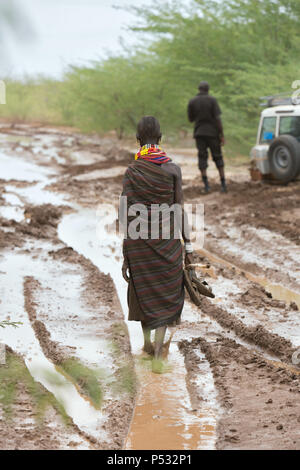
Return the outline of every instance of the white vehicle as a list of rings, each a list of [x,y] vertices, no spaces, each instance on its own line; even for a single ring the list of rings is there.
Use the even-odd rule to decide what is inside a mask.
[[[252,149],[250,155],[251,158],[252,176],[258,173],[261,178],[271,178],[279,181],[282,183],[287,183],[297,178],[300,173],[300,103],[298,99],[295,103],[291,98],[282,98],[282,94],[272,97],[265,97],[268,107],[262,111],[258,131],[256,144]]]

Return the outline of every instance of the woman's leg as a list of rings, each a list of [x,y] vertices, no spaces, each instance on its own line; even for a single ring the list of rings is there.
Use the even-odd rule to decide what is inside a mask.
[[[147,328],[146,326],[142,324],[142,328],[144,337],[144,351],[150,354],[154,354],[154,350],[153,346],[151,342],[151,329]]]
[[[165,336],[167,327],[165,326],[161,327],[160,327],[155,330],[155,340],[154,351],[154,355],[156,359],[160,358],[162,354],[162,350]]]

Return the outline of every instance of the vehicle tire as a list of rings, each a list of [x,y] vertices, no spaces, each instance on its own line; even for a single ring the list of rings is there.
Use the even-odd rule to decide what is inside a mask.
[[[300,145],[296,138],[292,136],[288,135],[282,135],[275,139],[270,146],[268,153],[268,157],[270,166],[271,173],[275,178],[283,183],[287,183],[295,179],[300,171]]]

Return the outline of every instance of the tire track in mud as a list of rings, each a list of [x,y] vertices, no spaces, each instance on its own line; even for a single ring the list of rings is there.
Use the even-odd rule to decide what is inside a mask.
[[[217,297],[214,301],[203,297],[199,309],[219,324],[225,330],[230,330],[239,338],[277,357],[287,364],[291,363],[293,353],[298,350],[298,344],[293,344],[290,340],[291,332],[286,332],[286,336],[273,332],[275,320],[277,325],[285,324],[288,319],[291,323],[294,313],[299,309],[293,300],[289,304],[285,301],[277,300],[259,284],[247,278],[244,272],[240,271],[237,267],[225,262],[221,258],[216,258],[205,250],[199,250],[197,257],[199,262],[209,262],[210,268],[205,272],[211,276],[211,281],[208,281],[212,287],[216,284],[215,291]],[[248,325],[240,319],[246,317]],[[224,302],[224,307],[219,305],[218,301]],[[218,288],[222,289],[218,297]],[[229,305],[232,313],[228,312]],[[297,324],[296,319],[293,324]],[[298,339],[296,335],[294,339]]]
[[[63,379],[61,375],[55,369],[53,362],[47,359],[34,332],[25,308],[24,287],[24,271],[31,271],[33,266],[31,266],[32,260],[21,255],[22,254],[13,253],[8,256],[8,260],[2,261],[1,267],[6,271],[0,274],[5,274],[7,283],[7,293],[2,293],[2,307],[7,313],[14,305],[14,319],[21,322],[21,324],[15,333],[8,331],[5,336],[5,341],[12,346],[13,350],[18,354],[22,354],[22,360],[26,362],[26,366],[33,380],[40,386],[48,391],[51,396],[55,397],[55,401],[61,405],[66,409],[70,409],[68,401],[76,400],[78,406],[78,396],[72,384],[68,381]],[[71,432],[66,429],[65,432],[67,438],[71,433],[71,439],[76,440],[80,437],[85,441],[78,445],[88,449],[93,439],[87,439],[86,434],[79,432],[74,419],[78,417],[78,413],[68,413]],[[13,300],[9,299],[9,292],[13,292]],[[63,437],[61,444],[64,445],[65,440]],[[24,269],[24,265],[25,258],[27,263]],[[62,434],[57,437],[61,438]],[[76,442],[72,443],[77,446]]]
[[[122,380],[124,380],[124,360],[128,366],[128,372],[133,376],[132,360],[127,332],[119,330],[117,333],[113,326],[123,324],[123,320],[120,314],[120,308],[111,278],[103,274],[90,262],[67,247],[58,253],[51,252],[54,259],[69,258],[65,261],[77,263],[85,269],[86,273],[82,298],[86,305],[95,309],[101,304],[106,306],[107,315],[111,317],[107,324],[103,325],[103,334],[110,338],[114,346],[119,351],[113,354],[115,360],[112,368],[117,367],[116,379],[120,379],[120,390],[118,389],[118,399],[111,397],[106,401],[104,410],[108,417],[108,427],[112,437],[111,442],[105,448],[121,448],[125,437],[132,408],[132,397],[121,398],[121,394],[124,394]],[[55,207],[50,204],[39,205],[34,202],[28,204],[27,197],[32,200],[31,193],[27,192],[23,199],[26,220],[20,223],[10,222],[6,224],[17,234],[11,241],[18,247],[19,238],[48,239],[53,245],[60,244],[57,234],[57,224],[63,212],[68,212],[71,208],[66,206]],[[64,358],[68,356],[68,346],[52,341],[45,324],[37,318],[34,302],[29,299],[34,290],[42,289],[37,279],[29,277],[25,279],[24,293],[26,297],[26,307],[30,313],[31,324],[36,337],[39,341],[42,350],[52,363],[60,365]],[[121,164],[127,163],[130,155],[128,151],[120,151],[119,159],[112,156],[113,152],[111,146],[103,152],[107,155],[107,160],[104,165],[96,163],[96,167],[111,167],[111,158]],[[41,183],[27,185],[30,190],[38,189],[33,196],[46,194],[44,199],[51,195],[46,189],[47,182],[45,177]],[[81,168],[75,168],[75,174],[79,174],[96,169],[91,163],[85,170],[85,165]],[[39,160],[29,147],[25,159],[31,160],[31,156],[34,156],[33,160]],[[33,247],[31,253],[33,258],[40,258]],[[54,181],[49,178],[48,182],[51,187]],[[56,175],[60,167],[55,165]],[[94,150],[99,151],[98,143]],[[96,152],[92,159],[97,160]],[[98,326],[100,330],[101,320],[100,317]],[[83,150],[81,145],[78,150]],[[11,187],[7,186],[10,192]],[[9,183],[14,183],[11,179]],[[90,320],[95,320],[95,316]],[[102,442],[102,447],[106,444]]]
[[[98,308],[100,303],[105,304],[108,308],[107,316],[111,318],[105,328],[111,340],[118,348],[123,358],[121,363],[116,355],[114,357],[116,367],[115,380],[121,380],[122,369],[124,358],[128,366],[128,373],[134,375],[132,359],[128,337],[120,328],[114,328],[117,324],[120,308],[112,280],[109,276],[102,273],[88,260],[68,246],[48,253],[54,260],[61,260],[84,268],[85,274],[83,281],[83,297],[87,305]],[[25,278],[24,286],[25,306],[36,336],[46,357],[57,366],[62,369],[63,375],[75,385],[82,397],[93,405],[90,399],[80,385],[64,371],[63,363],[76,356],[69,346],[51,339],[51,335],[42,321],[38,320],[37,308],[38,304],[38,294],[43,288],[39,281],[31,276]],[[121,385],[119,399],[113,398],[105,399],[102,408],[108,421],[104,423],[105,432],[109,433],[109,442],[97,439],[84,431],[79,429],[82,435],[99,449],[122,448],[129,424],[131,416],[134,398],[134,393],[124,397]]]
[[[208,338],[204,331],[195,331],[198,337],[190,341],[183,341],[178,344],[184,356],[189,376],[194,377],[200,373],[199,366],[199,350],[209,362],[212,370],[219,399],[224,411],[220,415],[217,430],[217,449],[298,449],[300,442],[300,410],[299,406],[300,380],[300,368],[291,365],[291,356],[296,349],[289,340],[271,332],[260,324],[253,326],[247,325],[212,301],[204,298],[199,309],[202,313],[201,318],[207,316],[221,326],[221,330],[217,330],[214,340]],[[249,305],[265,304],[285,313],[288,308],[284,302],[275,300],[258,284],[248,281],[246,286],[242,281],[242,288],[230,298],[234,305],[242,305],[245,316],[249,311]],[[213,271],[214,277],[223,277],[236,280],[239,276],[236,271],[232,272],[217,264]],[[265,357],[264,351],[268,352],[286,362],[276,362]],[[235,340],[228,338],[229,331],[233,331],[236,336]],[[221,344],[227,349],[226,361],[222,351]],[[293,303],[289,308],[292,312],[298,309]],[[249,373],[252,364],[256,364],[254,372]],[[192,390],[193,395],[198,391]],[[213,286],[213,279],[209,283]]]
[[[300,386],[300,376],[288,370],[267,362],[262,356],[227,338],[221,338],[214,342],[209,342],[202,338],[196,338],[191,341],[181,341],[180,348],[185,357],[188,367],[196,373],[198,360],[197,353],[200,349],[209,361],[212,370],[219,397],[224,410],[219,419],[217,449],[298,449],[300,444],[300,404],[299,400]]]
[[[260,347],[268,352],[273,354],[288,364],[291,363],[292,355],[298,349],[293,347],[290,341],[276,334],[269,332],[263,325],[248,326],[231,314],[222,308],[212,303],[206,298],[202,300],[200,308],[206,314],[215,320],[224,328],[232,330],[236,335],[249,342]]]
[[[223,246],[218,244],[218,239],[222,240],[223,235],[222,234],[212,237],[207,234],[205,245],[205,250],[213,256],[211,257],[222,259],[224,263],[230,264],[237,267],[241,273],[244,272],[251,277],[256,278],[262,284],[268,285],[276,289],[276,286],[281,287],[292,295],[295,294],[295,298],[299,299],[300,295],[299,286],[299,263],[296,261],[290,262],[291,267],[285,268],[285,258],[278,257],[271,267],[263,264],[263,260],[268,256],[268,250],[271,248],[266,248],[261,254],[258,252],[254,255],[261,260],[251,259],[248,252],[249,260],[243,260],[242,256],[243,252],[242,247],[237,247],[238,249],[234,252],[236,247],[232,241],[228,242],[230,246]],[[295,246],[295,252],[300,250]],[[259,245],[259,240],[255,242]]]
[[[53,363],[59,367],[64,360],[68,359],[68,354],[59,343],[51,340],[51,336],[44,323],[38,320],[35,309],[35,303],[32,298],[33,291],[41,287],[39,282],[31,276],[27,276],[24,280],[24,297],[25,309],[27,313],[36,337],[39,342],[44,355]],[[98,441],[92,436],[80,429],[78,425],[70,418],[74,431],[79,435],[92,444],[95,449],[101,449],[101,442]],[[81,395],[86,398],[84,393],[71,377],[67,375],[67,380],[70,380],[78,388]]]
[[[216,191],[217,187],[213,187],[211,194],[204,196],[200,196],[200,184],[196,185],[194,180],[187,180],[184,188],[185,200],[189,202],[205,203],[205,248],[224,259],[257,276],[266,276],[270,281],[287,286],[299,292],[299,283],[300,205],[300,196],[299,182],[293,182],[287,186],[271,185],[260,182],[243,181],[239,182],[232,180],[228,182],[229,192],[225,195],[221,195]]]

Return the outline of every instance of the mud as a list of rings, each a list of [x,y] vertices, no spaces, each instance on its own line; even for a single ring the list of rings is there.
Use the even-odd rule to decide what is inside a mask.
[[[220,197],[218,193],[218,185],[212,185],[212,194],[205,197],[207,205],[211,210],[207,210],[206,213],[210,220],[217,219],[221,221],[225,224],[231,221],[237,226],[242,226],[250,223],[257,228],[264,228],[282,235],[298,245],[300,244],[300,195],[299,182],[293,182],[286,186],[275,185],[267,182],[240,182],[229,179],[228,183],[229,193]],[[184,190],[185,199],[192,199],[199,197],[200,191],[199,178],[196,184],[189,181]],[[219,214],[225,206],[225,213]]]
[[[285,362],[291,363],[292,356],[296,349],[292,347],[292,343],[280,336],[268,331],[261,325],[257,325],[253,327],[249,327],[232,315],[220,307],[210,303],[208,299],[203,299],[200,307],[203,312],[213,318],[223,327],[227,329],[232,330],[236,333],[236,335],[256,345],[273,354]]]
[[[299,376],[265,361],[263,357],[253,353],[244,347],[231,340],[223,338],[216,342],[208,342],[202,338],[197,338],[190,342],[181,342],[180,347],[187,358],[190,368],[197,369],[197,363],[193,356],[193,352],[199,349],[205,354],[210,363],[221,402],[225,411],[219,420],[217,449],[283,449],[288,450],[299,449],[300,441],[299,419],[300,411],[299,399],[300,387],[300,380]]]
[[[29,319],[31,323],[36,336],[38,339],[45,356],[56,364],[60,364],[67,358],[67,354],[63,350],[59,343],[51,340],[51,336],[44,323],[39,320],[37,320],[37,316],[35,308],[36,304],[33,300],[32,291],[41,288],[41,284],[36,280],[32,277],[26,277],[24,281],[24,292],[25,308],[28,314]]]
[[[70,450],[75,449],[93,449],[95,448],[91,439],[87,436],[69,419],[66,424],[54,406],[48,406],[42,421],[38,415],[38,411],[33,405],[33,396],[29,394],[23,383],[19,382],[18,388],[16,391],[16,398],[12,407],[12,418],[6,419],[3,414],[3,410],[0,411],[0,435],[1,449],[10,450],[59,450],[66,449]],[[17,354],[10,348],[6,346],[6,353],[11,355],[19,360],[25,371],[26,367],[21,356]],[[49,392],[41,385],[39,384],[40,393],[50,396]]]
[[[123,363],[126,363],[129,372],[134,378],[134,373],[130,346],[126,327],[123,328],[121,311],[112,280],[109,276],[99,272],[91,262],[70,248],[65,247],[48,253],[52,258],[79,266],[83,273],[82,287],[83,291],[81,297],[87,309],[93,309],[95,313],[90,319],[94,325],[98,325],[97,338],[105,337],[107,342],[117,346],[119,353],[110,358],[111,362],[107,367],[116,369],[110,379],[115,385],[122,380],[121,376]],[[55,332],[53,321],[49,322],[48,315],[39,313],[44,310],[39,298],[44,288],[34,277],[26,277],[24,284],[24,292],[25,306],[35,334],[38,339],[45,356],[55,364],[60,366],[69,359],[78,356],[76,347],[71,347],[67,344],[52,340],[51,335],[44,322],[38,318],[45,319]],[[128,393],[124,392],[121,386],[116,397],[109,394],[109,385],[101,384],[105,397],[101,412],[105,419],[103,429],[108,436],[108,440],[106,442],[101,439],[101,431],[98,440],[84,432],[85,437],[99,449],[105,449],[113,447],[115,449],[121,448],[126,437],[131,417],[135,394],[135,388]],[[78,387],[82,396],[86,395],[79,382]],[[105,314],[100,314],[99,305],[105,308]],[[81,333],[88,334],[87,324],[85,330]],[[123,361],[118,360],[120,354]]]
[[[94,427],[74,425],[71,438],[64,430],[56,435],[49,429],[59,421],[54,411],[47,416],[45,437],[27,429],[17,408],[23,404],[30,416],[33,411],[29,398],[21,391],[16,410],[16,422],[21,424],[15,440],[11,432],[5,438],[5,422],[0,420],[0,448],[146,448],[171,448],[268,449],[299,449],[299,367],[291,362],[292,355],[300,346],[299,288],[300,267],[300,182],[282,186],[250,181],[246,166],[227,168],[229,194],[220,194],[215,169],[209,169],[212,193],[203,195],[194,151],[165,149],[182,166],[185,201],[205,203],[205,247],[197,246],[197,261],[211,266],[202,272],[216,295],[214,300],[203,299],[200,309],[186,301],[181,324],[171,342],[170,362],[175,372],[153,377],[149,368],[141,367],[140,330],[123,322],[126,305],[125,287],[120,277],[121,249],[119,239],[113,237],[112,226],[100,231],[101,236],[111,237],[111,242],[96,239],[97,206],[102,203],[117,206],[124,172],[133,155],[134,145],[124,149],[109,137],[85,136],[74,130],[49,128],[37,125],[0,126],[2,149],[0,162],[5,171],[1,180],[0,217],[0,273],[2,294],[6,293],[8,253],[17,267],[24,298],[24,312],[45,357],[59,368],[64,360],[74,357],[91,369],[100,367],[103,373],[101,380],[104,399]],[[7,296],[2,295],[3,311],[0,318],[13,320],[16,315]],[[64,227],[75,231],[69,246],[62,240],[61,221],[74,215]],[[157,391],[157,404],[150,402],[154,387]],[[20,336],[20,351],[26,356],[26,347]],[[78,387],[81,396],[88,401],[89,397]],[[161,432],[162,442],[156,441]]]

